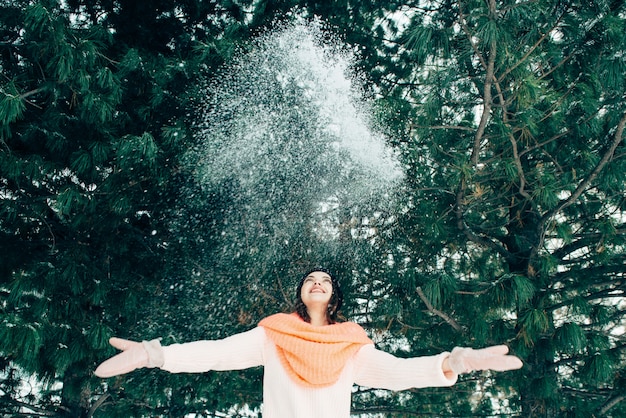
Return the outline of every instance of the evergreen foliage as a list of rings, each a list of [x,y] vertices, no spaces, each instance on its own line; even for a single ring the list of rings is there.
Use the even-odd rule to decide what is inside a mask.
[[[346,302],[344,313],[367,328],[379,347],[400,356],[428,355],[460,346],[507,343],[526,363],[520,372],[466,374],[453,389],[424,389],[397,393],[359,388],[352,397],[355,416],[426,416],[625,417],[625,242],[626,8],[622,1],[344,1],[101,1],[0,0],[0,407],[2,416],[114,417],[118,416],[246,416],[261,405],[261,370],[181,376],[148,369],[102,382],[91,374],[98,362],[115,353],[106,342],[113,335],[137,339],[163,337],[165,343],[222,337],[249,328],[265,315],[290,308],[293,281],[308,262],[326,263],[342,277]],[[355,51],[380,118],[401,158],[407,176],[395,208],[349,207],[336,213],[337,237],[320,241],[309,221],[316,216],[311,206],[293,205],[293,219],[261,220],[257,230],[244,223],[258,215],[250,212],[238,183],[223,181],[207,189],[181,161],[197,144],[194,132],[200,81],[220,75],[218,67],[266,29],[295,15],[321,18],[332,32]],[[315,116],[297,89],[277,97],[303,109],[299,122],[304,136]],[[195,189],[203,204],[179,204]],[[290,252],[276,251],[276,236],[290,242]],[[266,180],[280,185],[280,169]],[[294,196],[276,195],[284,205]]]
[[[415,290],[397,298],[405,307],[395,319],[380,309],[381,323],[396,321],[395,329],[422,328],[427,320],[434,326],[448,328],[426,343],[419,332],[412,344],[476,345],[507,341],[527,363],[522,372],[495,376],[492,381],[515,390],[498,410],[521,416],[622,416],[624,356],[624,175],[624,128],[626,121],[624,102],[624,5],[619,2],[436,2],[412,8],[412,22],[403,34],[406,55],[419,63],[384,93],[386,102],[404,112],[411,105],[396,128],[405,135],[398,142],[410,174],[405,216],[393,228],[394,239],[389,242],[394,274],[415,276]],[[418,296],[431,314],[429,318],[412,316]],[[463,378],[458,388],[476,384]],[[489,410],[477,403],[475,412]],[[442,277],[451,278],[447,286]]]

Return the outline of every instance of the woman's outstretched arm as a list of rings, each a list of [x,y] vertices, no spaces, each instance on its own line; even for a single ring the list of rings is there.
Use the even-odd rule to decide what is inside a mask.
[[[265,342],[265,333],[262,328],[258,327],[248,331],[219,340],[206,340],[166,346],[161,346],[159,340],[137,342],[114,337],[110,339],[110,344],[122,352],[103,362],[95,371],[96,375],[104,378],[124,374],[143,367],[156,367],[173,373],[190,372],[203,372],[211,370],[221,371],[228,370],[238,370],[263,365],[264,361],[263,352],[263,346]]]
[[[446,386],[450,386],[456,383],[459,374],[468,373],[475,370],[491,370],[502,371],[518,369],[523,366],[522,361],[514,355],[508,355],[508,347],[501,345],[476,350],[469,348],[456,347],[451,353],[445,352],[438,355],[408,358],[399,358],[377,349],[372,345],[366,345],[356,354],[356,374],[355,383],[363,386],[394,390],[403,390],[412,388]]]

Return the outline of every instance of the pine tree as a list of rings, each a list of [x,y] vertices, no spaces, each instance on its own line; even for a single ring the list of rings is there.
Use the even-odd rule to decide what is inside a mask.
[[[109,352],[107,339],[114,334],[137,336],[141,331],[136,328],[144,307],[158,291],[165,258],[165,243],[170,241],[166,220],[169,203],[177,198],[176,186],[171,181],[176,170],[174,159],[186,136],[183,123],[185,94],[171,95],[175,91],[186,92],[186,84],[195,76],[200,57],[208,67],[221,61],[220,46],[200,43],[207,40],[197,26],[186,28],[173,10],[167,11],[156,3],[138,9],[135,2],[106,3],[71,1],[63,4],[53,1],[27,2],[2,2],[0,18],[3,79],[0,83],[0,152],[1,192],[0,205],[2,321],[0,325],[0,354],[2,358],[2,415],[19,416],[24,411],[34,411],[32,415],[90,416],[112,397],[103,393],[103,383],[91,374],[96,364]],[[181,6],[196,23],[212,12],[224,17],[205,32],[222,33],[225,25],[236,24],[225,9],[201,10],[194,1]],[[44,386],[25,391],[23,384],[31,375]]]
[[[393,229],[395,236],[386,249],[393,256],[395,284],[385,286],[382,294],[399,296],[380,301],[380,323],[389,321],[416,346],[455,345],[479,346],[506,341],[527,364],[521,372],[475,381],[473,376],[462,379],[456,389],[474,391],[477,384],[501,402],[499,411],[524,416],[623,416],[624,379],[624,223],[624,128],[626,121],[624,102],[624,6],[622,2],[458,2],[432,2],[429,7],[413,7],[412,23],[403,35],[404,63],[413,70],[385,93],[390,124],[397,120],[398,146],[403,152],[409,175],[404,217]],[[487,401],[473,405],[476,413],[493,409]],[[395,116],[409,109],[411,117],[399,121]],[[446,413],[467,414],[455,406]]]
[[[0,360],[0,410],[4,415],[101,416],[175,416],[222,413],[260,406],[260,370],[187,376],[145,370],[104,382],[90,375],[98,361],[115,352],[105,342],[114,334],[137,339],[164,337],[166,342],[221,337],[250,327],[264,315],[289,308],[290,284],[306,259],[326,262],[342,277],[346,296],[344,314],[366,326],[381,348],[401,356],[432,354],[460,345],[477,347],[506,342],[526,363],[521,372],[465,375],[455,387],[394,393],[358,388],[353,398],[353,413],[386,416],[624,416],[624,114],[624,5],[619,1],[579,1],[305,2],[165,2],[17,1],[0,4],[0,215]],[[321,242],[310,227],[315,211],[295,206],[291,219],[264,219],[248,209],[239,183],[224,181],[209,189],[180,161],[197,142],[194,136],[199,78],[221,77],[217,67],[275,22],[297,16],[320,16],[331,33],[360,54],[359,67],[406,170],[405,187],[394,211],[372,206],[343,208],[336,213],[337,237]],[[304,110],[298,122],[305,134],[317,116],[296,88],[276,97]],[[271,240],[288,237],[291,253],[280,252]],[[279,170],[258,181],[282,184]],[[180,206],[193,190],[204,200]],[[22,388],[30,381],[41,384],[29,393]],[[291,195],[283,194],[276,203],[287,205]]]

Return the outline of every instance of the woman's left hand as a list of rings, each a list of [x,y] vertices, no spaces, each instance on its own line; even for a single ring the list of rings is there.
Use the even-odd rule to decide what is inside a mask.
[[[513,355],[508,355],[509,349],[506,345],[499,345],[476,350],[471,348],[459,347],[454,348],[447,360],[447,365],[450,370],[457,374],[467,373],[477,370],[488,370],[503,371],[519,369],[523,366],[523,362],[517,357]]]

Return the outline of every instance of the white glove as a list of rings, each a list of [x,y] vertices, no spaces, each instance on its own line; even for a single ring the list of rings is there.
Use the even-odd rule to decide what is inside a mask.
[[[507,355],[509,348],[504,345],[498,345],[476,350],[469,348],[457,347],[453,349],[448,359],[448,364],[451,370],[457,374],[468,373],[475,370],[490,370],[503,371],[519,369],[524,365],[518,357],[511,355]]]
[[[122,351],[122,352],[101,363],[94,372],[96,376],[103,378],[115,376],[127,373],[138,368],[148,367],[150,368],[163,366],[164,361],[163,352],[159,340],[137,342],[114,337],[108,341],[112,346]]]

